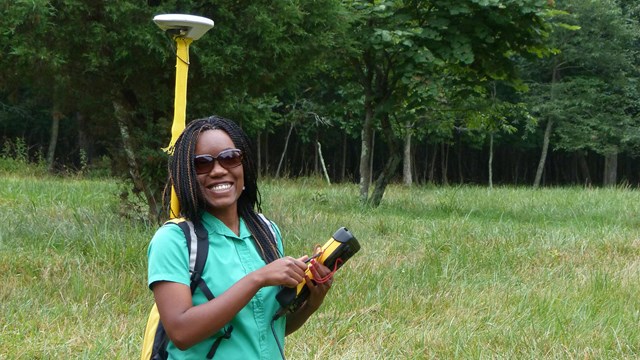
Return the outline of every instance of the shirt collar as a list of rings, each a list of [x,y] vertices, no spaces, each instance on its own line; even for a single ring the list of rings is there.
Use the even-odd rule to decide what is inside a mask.
[[[250,237],[251,235],[243,219],[240,216],[239,223],[239,235],[237,235],[232,231],[221,221],[216,217],[207,212],[204,212],[202,218],[204,224],[206,229],[211,233],[215,233],[226,237],[238,239],[244,239]]]

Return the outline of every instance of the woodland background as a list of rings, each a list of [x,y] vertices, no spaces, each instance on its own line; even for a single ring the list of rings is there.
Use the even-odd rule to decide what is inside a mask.
[[[121,177],[132,181],[133,192],[148,205],[150,218],[158,217],[162,209],[160,192],[166,179],[166,152],[172,122],[175,73],[175,43],[151,21],[156,14],[182,13],[209,17],[216,26],[190,46],[187,120],[217,114],[237,120],[255,141],[262,176],[274,177],[322,176],[331,182],[357,182],[361,201],[379,206],[388,183],[421,184],[511,184],[537,187],[576,184],[589,186],[636,185],[640,182],[640,89],[638,85],[640,65],[640,4],[634,0],[507,0],[355,1],[339,0],[292,1],[180,1],[10,0],[0,3],[0,130],[2,155],[45,164],[52,173],[77,172]]]

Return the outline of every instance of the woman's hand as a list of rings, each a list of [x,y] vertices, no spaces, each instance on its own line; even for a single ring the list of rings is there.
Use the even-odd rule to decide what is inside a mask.
[[[316,281],[310,280],[307,276],[306,283],[310,292],[309,298],[307,300],[305,306],[309,307],[311,311],[316,311],[322,304],[326,295],[330,289],[333,281],[333,277],[331,273],[331,270],[324,265],[312,259],[309,269],[313,277]]]
[[[277,286],[294,287],[296,286],[305,279],[305,272],[307,268],[307,264],[305,262],[308,258],[307,256],[297,259],[288,256],[276,260],[257,270],[254,273],[262,287],[269,286]]]
[[[309,318],[314,312],[318,310],[323,302],[326,295],[330,289],[333,279],[330,269],[315,260],[311,260],[309,268],[310,271],[316,281],[312,280],[308,277],[305,278],[307,287],[309,288],[309,296],[305,302],[300,307],[297,311],[291,314],[287,315],[286,330],[287,335],[292,333],[301,327]]]

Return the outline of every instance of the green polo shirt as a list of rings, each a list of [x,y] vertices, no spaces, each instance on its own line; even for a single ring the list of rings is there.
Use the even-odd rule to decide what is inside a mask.
[[[204,269],[203,279],[214,295],[218,296],[247,274],[266,265],[257,251],[252,236],[241,218],[238,237],[219,220],[207,212],[203,216],[203,223],[209,235],[209,253]],[[280,359],[280,353],[271,328],[271,319],[280,307],[275,298],[280,287],[266,287],[261,289],[239,313],[232,319],[233,330],[230,338],[222,340],[213,359]],[[184,235],[178,226],[167,224],[158,229],[149,246],[148,253],[148,286],[157,281],[169,281],[190,285],[188,251]],[[222,335],[222,331],[184,351],[179,350],[171,341],[167,347],[170,359],[204,359],[216,338]],[[274,325],[279,343],[284,346],[285,320],[282,316]],[[207,301],[205,295],[198,288],[193,297],[193,304],[198,305]],[[278,247],[282,253],[281,235],[277,226],[273,224],[278,242]]]

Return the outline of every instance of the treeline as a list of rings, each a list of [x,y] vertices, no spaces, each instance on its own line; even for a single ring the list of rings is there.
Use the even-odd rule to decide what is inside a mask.
[[[422,140],[412,148],[412,178],[415,184],[455,185],[459,184],[488,185],[488,165],[489,157],[488,146],[479,147],[460,141],[433,144]],[[541,186],[563,186],[567,185],[600,186],[604,183],[605,167],[605,157],[592,151],[570,152],[560,149],[549,153],[541,181]],[[540,155],[540,148],[519,148],[507,143],[495,145],[493,164],[493,184],[501,185],[533,186]],[[334,140],[322,145],[322,152],[327,163],[327,170],[331,181],[358,183],[359,144],[336,132]],[[297,141],[287,155],[281,176],[303,176],[322,175],[322,168],[312,146]],[[617,184],[623,186],[637,186],[640,182],[640,162],[634,154],[622,154],[618,156],[617,177]],[[262,148],[263,154],[269,154],[262,161],[263,174],[275,175],[282,149],[282,143],[278,141],[270,141],[269,148]],[[281,129],[270,138],[286,138],[286,129]],[[382,164],[374,164],[373,173],[380,173]],[[395,182],[402,183],[402,174],[398,171]],[[386,152],[383,144],[375,152],[380,153]]]
[[[34,161],[46,162],[50,170],[98,167],[133,180],[135,191],[144,195],[154,213],[159,212],[159,193],[166,176],[166,152],[172,122],[176,56],[174,41],[151,21],[155,14],[180,13],[203,16],[215,20],[215,27],[190,46],[187,119],[217,114],[237,120],[255,140],[262,174],[270,176],[297,176],[320,175],[333,182],[359,182],[361,200],[378,205],[389,182],[450,184],[589,185],[638,184],[640,176],[635,162],[640,143],[638,64],[640,5],[634,0],[386,1],[254,1],[244,4],[233,1],[134,1],[36,0],[29,2],[11,0],[0,5],[3,24],[0,40],[0,124],[4,143],[3,157],[25,150]]]

